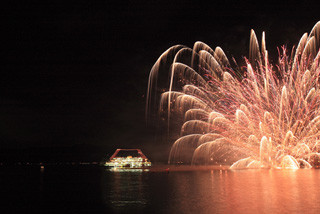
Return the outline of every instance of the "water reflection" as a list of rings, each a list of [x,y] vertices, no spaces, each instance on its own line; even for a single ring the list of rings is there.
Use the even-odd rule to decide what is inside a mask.
[[[103,184],[105,201],[110,208],[115,213],[137,212],[142,213],[240,213],[316,213],[320,208],[318,201],[320,197],[320,189],[318,182],[320,175],[320,170],[225,170],[190,171],[156,172],[135,171],[131,172],[125,171],[105,172]]]
[[[106,175],[105,173],[104,179],[108,180],[108,183],[102,181],[104,191],[104,198],[108,207],[114,210],[114,213],[118,212],[123,213],[121,212],[125,210],[132,209],[143,210],[143,208],[147,203],[147,198],[146,196],[147,190],[145,189],[147,184],[143,179],[143,169],[115,169],[111,170],[106,170]]]

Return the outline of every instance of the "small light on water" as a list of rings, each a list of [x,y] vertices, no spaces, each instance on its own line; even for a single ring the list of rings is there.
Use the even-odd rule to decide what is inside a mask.
[[[44,171],[44,166],[42,164],[40,167],[40,172],[43,173]]]

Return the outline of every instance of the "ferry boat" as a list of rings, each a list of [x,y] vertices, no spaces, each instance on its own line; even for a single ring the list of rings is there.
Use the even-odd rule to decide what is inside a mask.
[[[147,168],[151,166],[151,162],[148,159],[142,152],[140,149],[117,149],[113,155],[110,158],[110,159],[103,165],[107,167],[120,168]]]

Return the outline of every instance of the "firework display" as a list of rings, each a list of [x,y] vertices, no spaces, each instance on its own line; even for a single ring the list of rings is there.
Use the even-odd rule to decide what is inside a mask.
[[[202,42],[196,42],[192,49],[181,45],[173,46],[161,55],[151,70],[149,78],[147,97],[147,113],[152,110],[152,105],[159,99],[159,112],[165,112],[168,122],[179,118],[183,121],[180,125],[180,136],[172,145],[169,157],[169,163],[190,163],[196,165],[229,165],[233,168],[310,168],[319,166],[320,148],[320,101],[319,68],[320,21],[313,28],[308,36],[306,32],[290,55],[285,47],[280,50],[278,62],[272,65],[269,61],[264,32],[262,36],[261,49],[255,34],[251,29],[250,39],[249,58],[245,58],[245,68],[239,68],[234,60],[229,60],[223,50],[218,46],[214,50]],[[158,97],[158,77],[163,71],[169,75],[169,84],[167,90]]]

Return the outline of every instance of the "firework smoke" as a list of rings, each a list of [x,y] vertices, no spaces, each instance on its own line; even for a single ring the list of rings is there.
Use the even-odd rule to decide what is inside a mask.
[[[174,46],[170,48],[160,56],[150,72],[147,96],[147,113],[153,109],[153,104],[160,100],[160,106],[158,110],[162,113],[166,111],[168,123],[172,119],[182,118],[180,137],[172,145],[169,157],[169,163],[183,162],[192,164],[229,165],[233,168],[310,168],[319,164],[320,150],[320,107],[319,68],[320,21],[314,27],[309,35],[305,32],[296,48],[289,56],[283,47],[277,64],[273,65],[269,63],[264,34],[262,36],[261,51],[254,31],[252,29],[250,36],[249,58],[245,60],[246,66],[244,71],[235,66],[232,66],[222,49],[218,47],[214,50],[202,42],[195,42],[193,49],[180,45]],[[170,79],[167,91],[158,96],[158,74],[168,72]]]

